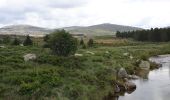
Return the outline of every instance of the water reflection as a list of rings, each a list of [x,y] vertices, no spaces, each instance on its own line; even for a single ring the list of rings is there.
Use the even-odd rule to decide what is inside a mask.
[[[122,95],[118,95],[113,99],[107,99],[110,100],[169,100],[170,96],[170,55],[166,56],[162,55],[163,56],[154,57],[149,60],[162,64],[162,68],[155,70],[148,72],[150,71],[144,70],[140,70],[139,74],[138,74],[141,78],[142,79],[132,81],[137,85],[137,90],[136,90],[132,93],[131,94],[125,93]]]

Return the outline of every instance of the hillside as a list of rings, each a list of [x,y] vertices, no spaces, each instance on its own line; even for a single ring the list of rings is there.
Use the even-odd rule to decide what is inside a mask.
[[[0,34],[7,35],[5,34],[10,35],[28,35],[29,34],[31,36],[44,36],[44,34],[48,34],[48,33],[52,32],[52,30],[45,28],[38,27],[29,25],[9,25],[11,26],[7,26],[0,28]]]
[[[105,23],[107,24],[92,25],[94,26],[80,27],[78,26],[70,27],[63,28],[73,34],[84,34],[92,36],[108,35],[115,35],[116,31],[124,32],[125,31],[130,31],[139,30],[143,30],[140,28],[128,26],[119,25],[111,24]]]
[[[120,32],[126,31],[141,30],[141,28],[126,26],[111,24],[98,24],[100,25],[86,26],[88,27],[76,26],[60,28],[58,29],[64,29],[68,31],[72,34],[84,34],[88,36],[93,36],[110,35],[115,35],[116,31],[122,31]],[[28,25],[9,25],[11,26],[7,26],[0,28],[0,34],[7,35],[5,34],[10,35],[27,35],[29,34],[31,36],[45,36],[43,35],[48,34],[52,32],[54,30],[52,29],[44,28]]]

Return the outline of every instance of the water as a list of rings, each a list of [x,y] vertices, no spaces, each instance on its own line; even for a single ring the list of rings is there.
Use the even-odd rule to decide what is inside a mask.
[[[120,96],[118,100],[170,100],[170,55],[161,55],[161,56],[149,58],[151,59],[149,60],[162,64],[162,67],[159,69],[142,73],[144,77],[138,80],[134,80],[133,82],[137,85],[137,89],[131,94],[127,94],[127,92],[124,96]]]

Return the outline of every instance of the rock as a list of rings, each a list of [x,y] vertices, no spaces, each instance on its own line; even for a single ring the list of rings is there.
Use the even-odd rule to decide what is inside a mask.
[[[109,54],[109,51],[104,52],[107,54]]]
[[[118,77],[121,78],[127,78],[128,76],[128,75],[125,69],[123,68],[121,68],[118,72]]]
[[[88,51],[85,52],[88,54],[94,55],[95,53]]]
[[[82,54],[75,54],[76,57],[82,57],[84,55]]]
[[[5,46],[0,46],[0,48],[5,48]]]
[[[128,53],[123,53],[124,56],[128,56],[130,54]]]
[[[133,91],[137,88],[136,87],[135,83],[128,81],[126,81],[125,84],[126,91]]]
[[[118,85],[116,84],[115,83],[115,87],[114,91],[115,93],[119,93],[121,91]]]
[[[36,59],[37,58],[35,54],[27,54],[22,57],[24,57],[24,61],[31,61]]]
[[[150,68],[150,63],[147,61],[141,61],[139,65],[140,68],[142,69],[149,70]]]
[[[135,75],[128,75],[128,78],[131,79],[139,79],[139,77]]]
[[[131,59],[135,58],[131,55],[131,56],[128,57]]]

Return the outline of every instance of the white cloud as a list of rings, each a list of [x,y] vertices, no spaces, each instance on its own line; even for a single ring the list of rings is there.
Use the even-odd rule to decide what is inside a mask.
[[[109,23],[126,25],[135,26],[146,28],[155,27],[162,27],[169,26],[170,24],[170,19],[169,21],[170,15],[170,1],[168,0],[1,0],[0,3],[0,20],[1,26],[11,24],[29,24],[33,25],[53,28],[60,27],[79,25],[90,25],[102,23]]]

